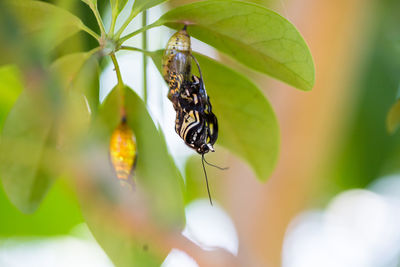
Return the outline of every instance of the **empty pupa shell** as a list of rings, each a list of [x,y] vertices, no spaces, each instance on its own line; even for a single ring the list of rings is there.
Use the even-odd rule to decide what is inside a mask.
[[[125,121],[122,121],[112,134],[109,147],[110,153],[110,159],[116,173],[116,175],[120,182],[121,186],[127,186],[131,187],[133,183],[130,177],[135,165],[136,160],[137,156],[137,148],[136,143],[135,136],[133,132],[129,127]]]
[[[171,74],[178,75],[183,75],[183,79],[190,80],[191,64],[191,42],[190,37],[187,32],[185,28],[184,28],[173,35],[169,40],[166,48],[164,52],[163,57],[162,64],[163,76],[166,82],[169,83]]]

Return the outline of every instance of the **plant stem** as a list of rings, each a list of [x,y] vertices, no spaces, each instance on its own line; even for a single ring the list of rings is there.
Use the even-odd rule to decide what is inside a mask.
[[[121,74],[119,66],[116,58],[114,53],[110,54],[110,55],[114,65],[117,77],[118,83],[119,86],[123,86],[123,83]]]
[[[112,36],[113,36],[115,28],[115,26],[117,18],[117,14],[113,9],[112,13],[111,26],[110,25],[109,35]]]
[[[97,6],[97,4],[93,5],[91,3],[90,7],[92,10],[95,16],[100,29],[102,35],[105,35],[106,33],[104,25],[99,12]]]
[[[144,100],[146,106],[147,104],[148,95],[147,92],[147,58],[146,54],[143,53],[143,80]],[[143,50],[147,50],[147,33],[145,30],[142,34],[142,48]],[[142,14],[142,26],[143,28],[146,27],[147,21],[147,10],[144,10]]]
[[[146,56],[150,56],[154,53],[153,52],[141,49],[141,48],[132,47],[128,46],[120,46],[118,50],[127,50],[140,52],[146,55]]]
[[[139,12],[136,10],[132,9],[132,10],[129,16],[122,26],[121,27],[116,34],[116,39],[119,39],[121,35],[126,28],[129,24],[136,16]]]
[[[81,29],[89,34],[93,37],[98,41],[100,40],[100,36],[84,24],[82,23],[81,25]]]
[[[152,28],[157,27],[162,25],[157,21],[153,23],[145,26],[138,30],[121,38],[119,41],[120,45],[121,44],[127,40],[138,34],[146,31]]]
[[[125,89],[122,78],[120,70],[116,57],[114,53],[113,53],[111,54],[110,55],[116,72],[118,83],[118,87],[120,95],[120,108],[121,120],[123,117],[124,119],[126,115],[125,106]]]

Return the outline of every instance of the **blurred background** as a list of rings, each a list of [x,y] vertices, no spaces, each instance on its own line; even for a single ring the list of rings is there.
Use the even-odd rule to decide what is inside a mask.
[[[169,149],[188,186],[185,211],[187,223],[183,234],[204,249],[219,247],[238,257],[241,266],[325,267],[400,267],[400,133],[390,135],[386,129],[386,115],[395,101],[400,82],[400,0],[253,0],[259,4],[271,8],[290,20],[299,30],[310,47],[316,65],[316,84],[311,92],[303,92],[235,64],[230,64],[252,78],[269,99],[278,117],[281,133],[281,150],[278,165],[272,177],[264,184],[259,182],[246,164],[222,149],[208,159],[231,167],[226,171],[209,169],[209,178],[216,205],[212,207],[208,204],[199,158],[183,144],[173,130],[174,110],[166,98],[167,87],[150,60],[148,65],[149,77],[149,106],[153,119],[164,131]],[[22,215],[9,201],[0,187],[0,267],[29,266],[114,266],[94,240],[84,221],[74,190],[61,179],[56,182],[35,215]],[[121,65],[123,80],[142,96],[142,54],[133,52],[118,52],[117,57]],[[97,42],[81,32],[59,46],[53,53],[53,57],[80,50],[91,50]],[[110,62],[104,60],[100,65],[100,98],[102,101],[117,82]],[[89,8],[79,1],[51,1],[63,6],[81,17],[86,24],[97,31],[96,22]],[[173,31],[164,27],[149,30],[149,50],[163,49]],[[179,249],[173,249],[162,266],[199,266],[197,262]],[[20,71],[12,67],[0,67],[0,90],[11,84],[19,86]],[[216,59],[232,63],[230,59],[195,39],[193,49]],[[153,22],[167,9],[190,1],[172,0],[167,3],[149,10],[148,21]],[[107,1],[98,1],[107,29],[111,15]],[[3,24],[0,28],[0,43],[10,43],[8,27]],[[139,15],[126,31],[131,32],[140,26],[141,18]],[[129,41],[129,45],[141,47],[141,35]],[[125,9],[122,17],[130,13]]]

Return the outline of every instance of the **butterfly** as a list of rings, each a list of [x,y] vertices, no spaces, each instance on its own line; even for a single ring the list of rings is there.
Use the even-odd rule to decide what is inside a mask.
[[[208,193],[211,205],[212,204],[204,162],[217,168],[224,169],[209,163],[204,159],[204,154],[215,151],[214,145],[218,137],[218,122],[217,118],[213,112],[211,103],[206,91],[202,74],[199,63],[191,52],[191,42],[185,26],[182,30],[174,34],[169,40],[163,56],[163,76],[169,87],[168,98],[171,101],[176,112],[175,127],[176,133],[184,140],[185,144],[192,148],[198,153],[202,155],[202,164],[206,179]],[[192,59],[194,60],[199,71],[200,77],[192,74],[191,69]]]

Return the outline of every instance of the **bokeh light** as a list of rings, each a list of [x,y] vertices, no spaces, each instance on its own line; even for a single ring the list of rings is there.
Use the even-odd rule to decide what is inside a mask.
[[[292,222],[286,234],[283,249],[283,267],[339,266],[350,267],[391,267],[398,266],[400,254],[400,197],[400,175],[383,177],[370,186],[368,190],[355,189],[346,191],[336,196],[329,204],[325,210],[314,210],[306,211],[296,217]]]

